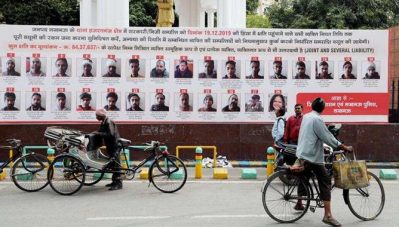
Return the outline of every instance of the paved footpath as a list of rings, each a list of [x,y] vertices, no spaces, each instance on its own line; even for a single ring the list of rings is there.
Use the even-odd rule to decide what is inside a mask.
[[[189,180],[181,191],[171,194],[161,193],[152,186],[148,187],[148,182],[143,180],[125,181],[123,190],[110,192],[103,186],[110,181],[105,181],[91,187],[85,187],[73,196],[63,196],[56,194],[49,186],[37,193],[27,193],[18,189],[9,180],[0,182],[0,226],[36,226],[40,227],[55,226],[176,226],[274,226],[326,226],[321,221],[323,210],[318,208],[315,213],[309,212],[300,220],[294,224],[286,225],[278,224],[268,217],[263,208],[261,200],[261,189],[265,178],[263,169],[258,169],[258,180],[240,180],[240,168],[229,169],[229,180],[211,180],[211,170],[204,169],[204,178],[200,180],[193,179],[193,169],[190,167]],[[338,220],[345,226],[399,226],[399,180],[383,181],[386,193],[386,204],[383,212],[376,220],[369,222],[360,221],[350,213],[342,198],[342,190],[337,189],[333,190],[333,211]]]

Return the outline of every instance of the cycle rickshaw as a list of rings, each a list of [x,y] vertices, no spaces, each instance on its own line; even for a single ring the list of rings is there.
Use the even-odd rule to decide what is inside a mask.
[[[187,179],[187,170],[185,165],[182,160],[175,156],[169,154],[168,151],[161,149],[161,143],[157,141],[146,142],[144,151],[148,152],[148,156],[136,166],[130,166],[125,152],[121,152],[122,156],[121,162],[104,154],[96,143],[94,134],[85,134],[77,130],[69,129],[58,127],[48,127],[45,132],[45,136],[48,142],[49,146],[54,148],[61,153],[56,156],[48,171],[48,180],[52,189],[58,193],[64,195],[71,195],[79,191],[83,185],[93,185],[99,182],[103,178],[106,173],[121,173],[129,180],[134,179],[135,174],[148,162],[152,162],[149,168],[149,181],[159,190],[166,193],[172,193],[181,189],[184,185]],[[126,139],[120,138],[117,142],[119,151],[124,151],[130,145],[131,141]],[[109,166],[117,166],[112,168]]]

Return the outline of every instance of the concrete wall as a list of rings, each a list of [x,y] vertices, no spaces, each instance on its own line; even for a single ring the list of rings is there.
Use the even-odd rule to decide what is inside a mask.
[[[216,145],[218,150],[218,154],[227,156],[228,160],[266,160],[265,149],[272,144],[271,133],[272,125],[216,124],[145,124],[143,125],[118,125],[119,130],[122,137],[132,140],[134,144],[139,144],[146,141],[157,140],[167,143],[169,150],[174,154],[176,145]],[[346,144],[353,145],[356,151],[358,159],[364,159],[374,161],[399,161],[399,124],[387,124],[385,125],[343,125],[339,136]],[[5,144],[5,139],[14,137],[22,139],[24,145],[42,145],[46,144],[43,135],[46,125],[0,125],[0,140],[1,144]],[[68,127],[83,130],[81,131],[89,132],[97,130],[99,125],[65,125]],[[183,157],[189,159],[194,159],[194,150],[190,151],[183,151]],[[134,152],[131,157],[134,161],[145,156],[142,152]],[[205,150],[204,157],[212,157],[211,152]],[[2,161],[7,152],[2,152],[0,155]]]

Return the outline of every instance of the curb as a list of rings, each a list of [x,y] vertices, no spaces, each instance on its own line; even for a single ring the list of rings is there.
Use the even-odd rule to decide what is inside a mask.
[[[232,165],[232,167],[243,167],[256,168],[266,168],[267,165],[267,161],[229,161]],[[366,162],[367,167],[371,169],[399,169],[399,162]],[[195,167],[195,161],[193,160],[185,160],[184,163],[185,163],[187,167]],[[133,164],[137,164],[140,162],[133,161]],[[148,166],[150,165],[146,165],[144,166]],[[202,167],[205,168],[207,167]]]

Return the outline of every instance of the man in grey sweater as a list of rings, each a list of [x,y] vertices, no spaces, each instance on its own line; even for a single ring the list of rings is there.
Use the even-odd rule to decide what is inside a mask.
[[[308,171],[313,171],[317,178],[320,191],[320,196],[324,204],[324,217],[322,221],[327,224],[334,226],[342,226],[332,215],[331,210],[331,179],[326,170],[324,164],[324,157],[323,142],[334,148],[338,148],[349,152],[354,149],[350,146],[346,146],[336,139],[328,130],[323,120],[320,116],[325,107],[325,101],[321,98],[316,98],[312,103],[312,111],[304,116],[302,121],[299,135],[297,151],[296,154],[300,162],[304,163],[305,173]],[[300,210],[303,208],[302,204],[299,200],[294,209]],[[302,191],[299,187],[298,191]]]

